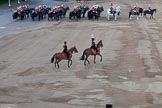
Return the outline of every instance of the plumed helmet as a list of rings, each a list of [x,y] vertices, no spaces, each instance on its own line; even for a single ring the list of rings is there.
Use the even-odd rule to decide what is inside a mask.
[[[95,39],[94,34],[91,34],[91,39]]]

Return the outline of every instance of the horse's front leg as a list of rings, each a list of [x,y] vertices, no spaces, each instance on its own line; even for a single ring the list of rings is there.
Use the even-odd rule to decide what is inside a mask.
[[[96,55],[94,55],[94,64],[96,64]]]
[[[99,55],[101,57],[100,62],[102,62],[102,56],[99,52],[97,55]]]
[[[72,60],[69,61],[71,61],[70,66],[72,65]]]
[[[57,60],[56,58],[54,65],[55,63],[55,67],[56,69]]]

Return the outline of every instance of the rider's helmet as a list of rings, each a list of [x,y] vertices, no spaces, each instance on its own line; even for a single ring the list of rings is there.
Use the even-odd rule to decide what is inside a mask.
[[[95,39],[94,34],[91,34],[91,38],[93,42]]]
[[[64,41],[64,44],[67,44],[67,41]]]
[[[64,4],[61,4],[61,7],[64,7]]]

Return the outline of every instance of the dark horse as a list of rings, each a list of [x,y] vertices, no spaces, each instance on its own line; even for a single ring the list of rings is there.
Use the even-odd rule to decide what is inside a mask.
[[[48,21],[52,20],[53,22],[54,18],[57,22],[59,19],[59,13],[58,12],[52,13],[54,12],[49,12],[48,15]]]
[[[152,18],[153,20],[153,14],[156,13],[157,9],[152,9],[149,11],[150,10],[145,10],[143,14],[144,17],[146,17],[146,14],[150,14],[150,20]]]
[[[77,12],[71,11],[69,14],[69,18],[70,20],[74,19],[78,20],[77,21],[81,19],[81,13],[82,15],[81,10],[82,9],[78,9]]]
[[[97,8],[97,13],[95,13],[91,10],[88,11],[87,16],[90,21],[92,19],[93,21],[95,17],[95,20],[98,20],[100,16],[101,12],[105,11],[104,10],[103,6]]]
[[[23,11],[19,14],[18,12],[14,12],[12,16],[13,16],[13,19],[17,19],[19,17],[22,21],[25,17],[25,12]]]
[[[87,61],[89,65],[89,61],[88,58],[90,55],[94,56],[94,63],[96,63],[96,55],[99,55],[101,57],[100,61],[102,61],[102,55],[100,53],[100,48],[103,47],[103,44],[101,39],[97,44],[97,51],[91,48],[89,48],[85,49],[80,60],[84,60],[84,65],[86,65],[86,61]]]
[[[132,8],[129,13],[129,18],[131,21],[131,16],[133,15],[137,15],[137,21],[139,18],[139,13],[140,15],[139,11],[139,7],[137,11],[138,12],[134,12]]]
[[[144,10],[142,10],[144,9],[139,7],[139,14],[142,16]]]
[[[35,21],[35,17],[38,17],[39,22],[41,20],[43,20],[43,12],[41,11],[37,13],[34,13],[36,12],[31,13],[31,17],[33,21]]]
[[[72,64],[72,59],[71,61],[73,52],[78,53],[78,51],[76,47],[75,46],[73,47],[68,50],[69,56],[69,58],[67,59],[67,55],[66,54],[62,52],[56,53],[52,56],[51,61],[51,63],[53,63],[55,58],[55,64],[54,62],[56,68],[56,64],[59,69],[59,63],[61,60],[68,60],[68,67],[70,67]]]
[[[89,8],[87,5],[86,7],[85,6],[81,7],[81,9],[82,17],[85,18],[85,16],[86,12],[90,9]]]

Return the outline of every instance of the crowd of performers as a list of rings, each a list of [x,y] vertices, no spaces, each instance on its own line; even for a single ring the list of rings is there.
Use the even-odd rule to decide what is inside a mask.
[[[26,5],[21,5],[17,7],[16,12],[19,14],[21,14],[22,11],[28,9],[29,9],[29,5],[24,4]],[[64,7],[63,3],[62,5],[56,6],[52,8],[51,8],[50,12],[51,12],[55,13],[64,8]],[[85,5],[82,3],[78,4],[80,5],[74,6],[73,11],[75,13],[77,13],[78,10],[81,9],[85,8]],[[46,8],[46,6],[47,5],[43,4],[41,5],[40,5],[33,10],[36,14],[40,12],[41,10]],[[91,10],[93,13],[97,13],[97,8],[98,10],[99,5],[95,4],[97,5],[93,5],[91,9]],[[136,3],[135,4],[132,9],[132,10],[134,13],[138,12],[139,8]],[[110,12],[113,13],[115,12],[115,9],[113,3],[110,3]],[[149,4],[147,9],[150,11],[151,11],[151,5]]]

